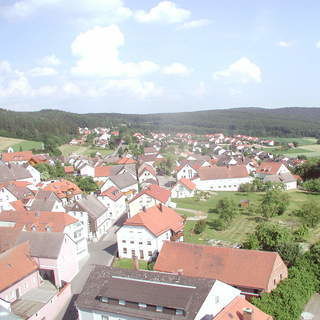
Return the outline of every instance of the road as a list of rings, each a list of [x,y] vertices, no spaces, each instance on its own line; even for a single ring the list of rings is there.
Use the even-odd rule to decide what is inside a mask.
[[[59,320],[76,320],[78,317],[74,306],[74,302],[81,291],[87,279],[95,264],[110,266],[117,251],[116,239],[115,232],[118,227],[114,225],[109,231],[101,241],[89,243],[88,250],[89,248],[89,256],[83,260],[79,262],[80,267],[80,271],[74,278],[71,282],[73,297],[69,304],[61,311],[59,315],[56,319]]]

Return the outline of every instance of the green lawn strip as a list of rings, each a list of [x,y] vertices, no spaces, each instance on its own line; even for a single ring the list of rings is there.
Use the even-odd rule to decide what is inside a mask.
[[[194,217],[195,215],[194,213],[187,211],[179,209],[175,209],[175,211],[183,216],[188,217]]]
[[[283,143],[289,143],[296,142],[300,145],[308,145],[315,144],[317,140],[313,137],[293,138],[295,137],[284,138],[278,137],[265,137],[261,139],[270,140],[272,140],[276,142]]]
[[[20,150],[25,151],[34,149],[39,150],[43,148],[43,143],[38,141],[22,141],[22,142],[15,144],[12,147],[15,152],[22,151]]]
[[[113,267],[127,269],[134,269],[133,264],[133,260],[131,259],[119,258],[115,258],[112,265]],[[147,270],[147,262],[143,260],[139,260],[139,268],[145,270]]]
[[[71,153],[75,153],[87,156],[90,156],[92,152],[93,153],[99,152],[100,153],[103,155],[105,155],[109,154],[113,152],[113,150],[100,148],[96,147],[93,147],[89,145],[72,145],[66,144],[59,147],[59,148],[64,156],[67,156],[71,154]]]

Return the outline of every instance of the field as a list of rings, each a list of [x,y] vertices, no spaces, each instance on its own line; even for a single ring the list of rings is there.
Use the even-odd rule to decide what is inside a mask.
[[[300,155],[304,155],[308,158],[316,157],[320,157],[320,145],[318,144],[311,144],[307,145],[304,145],[300,147],[285,150],[281,150],[281,147],[265,147],[264,150],[265,151],[280,155],[282,155],[290,157],[296,157]]]
[[[259,222],[264,221],[264,218],[257,216],[238,215],[227,229],[222,231],[217,231],[212,227],[212,223],[217,217],[214,213],[210,213],[209,209],[215,208],[218,201],[223,198],[228,197],[232,199],[237,204],[242,200],[248,200],[252,203],[257,203],[263,197],[263,193],[251,193],[229,192],[218,192],[205,201],[197,201],[193,198],[179,199],[173,199],[173,201],[177,203],[178,212],[189,218],[196,215],[182,209],[190,209],[202,212],[204,215],[208,214],[206,230],[201,234],[196,236],[192,231],[196,221],[187,220],[185,227],[184,238],[186,242],[199,243],[206,244],[213,240],[220,240],[235,244],[244,241],[250,233],[254,232],[255,227]],[[300,225],[299,219],[295,216],[291,215],[292,211],[300,207],[311,200],[320,201],[320,195],[311,194],[298,191],[289,191],[290,203],[289,207],[283,215],[271,218],[270,221],[271,221],[287,227],[291,230],[294,229]],[[309,241],[311,243],[320,240],[320,227],[311,231]]]
[[[133,269],[133,263],[132,259],[125,259],[115,258],[113,262],[112,267],[119,268],[129,269]],[[143,260],[139,260],[139,268],[145,270],[147,270],[147,262]]]
[[[294,138],[295,137],[290,138],[272,137],[263,137],[262,139],[270,140],[274,140],[275,142],[284,143],[291,143],[295,141],[296,142],[300,145],[298,146],[310,145],[315,144],[317,140],[315,140],[317,139],[312,137]]]
[[[59,148],[64,156],[67,156],[71,154],[71,153],[75,153],[86,156],[90,156],[91,152],[92,153],[100,152],[103,155],[111,154],[113,151],[113,150],[99,148],[97,147],[93,147],[89,145],[72,145],[66,144],[59,147]]]
[[[4,137],[0,137],[0,151],[7,151],[8,147],[12,147],[14,151],[18,151],[22,150],[23,151],[35,149],[41,149],[43,145],[42,142],[36,141],[32,141],[20,139],[10,138]]]

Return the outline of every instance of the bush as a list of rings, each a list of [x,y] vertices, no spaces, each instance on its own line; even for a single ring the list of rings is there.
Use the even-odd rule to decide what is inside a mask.
[[[221,231],[226,229],[227,227],[226,222],[221,219],[216,219],[211,222],[211,224],[212,228],[218,231]]]
[[[194,233],[196,234],[200,234],[205,230],[206,224],[206,220],[204,219],[200,220],[198,220],[195,225],[193,229]]]

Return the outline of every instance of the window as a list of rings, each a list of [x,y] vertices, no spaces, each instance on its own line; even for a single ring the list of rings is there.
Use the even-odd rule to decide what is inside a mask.
[[[132,240],[131,239],[130,244],[134,244],[134,241]]]
[[[135,250],[133,250],[131,252],[133,258],[135,255]]]
[[[147,245],[151,245],[151,241],[147,241]]]
[[[123,248],[123,254],[127,254],[127,248]]]
[[[179,309],[176,309],[176,315],[183,315],[183,310]]]
[[[101,320],[109,320],[109,316],[103,315],[101,315]]]
[[[282,274],[280,274],[280,280],[284,279],[283,278]]]
[[[156,311],[158,312],[162,312],[163,311],[163,307],[161,306],[156,306]]]
[[[126,240],[122,240],[122,243],[126,243]]]
[[[126,301],[124,300],[120,300],[119,298],[119,305],[125,305],[126,303]]]
[[[147,306],[147,305],[143,303],[139,303],[139,308],[146,308]]]
[[[215,303],[218,304],[219,302],[219,296],[215,296]]]
[[[152,251],[148,251],[148,256],[152,256]]]
[[[139,245],[142,245],[144,243],[141,241],[139,241]]]
[[[274,285],[276,285],[276,279],[274,279]]]
[[[106,297],[101,297],[101,302],[108,303],[108,298]]]

